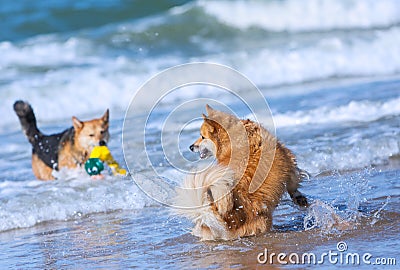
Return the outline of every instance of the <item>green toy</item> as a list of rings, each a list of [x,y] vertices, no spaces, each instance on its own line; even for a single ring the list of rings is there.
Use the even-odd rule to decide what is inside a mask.
[[[86,161],[85,165],[85,169],[87,173],[91,176],[100,175],[101,173],[104,169],[104,165],[102,161],[98,158],[90,158]]]

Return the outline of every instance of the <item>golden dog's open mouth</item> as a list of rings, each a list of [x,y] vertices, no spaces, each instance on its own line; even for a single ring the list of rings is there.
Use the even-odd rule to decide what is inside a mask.
[[[199,153],[201,159],[206,159],[212,156],[213,156],[213,154],[209,149],[205,148],[204,149],[199,151],[200,155]]]

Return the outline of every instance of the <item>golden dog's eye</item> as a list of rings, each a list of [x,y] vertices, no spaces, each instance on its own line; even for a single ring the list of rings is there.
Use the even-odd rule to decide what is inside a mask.
[[[101,133],[102,135],[106,132],[102,130],[102,131],[99,132]]]
[[[94,137],[96,135],[92,134],[89,134],[90,137]]]

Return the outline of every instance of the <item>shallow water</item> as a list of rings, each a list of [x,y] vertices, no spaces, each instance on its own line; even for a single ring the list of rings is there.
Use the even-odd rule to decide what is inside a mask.
[[[341,241],[347,242],[348,252],[371,253],[374,258],[397,258],[399,226],[400,168],[398,141],[399,136],[398,115],[386,115],[373,120],[359,118],[349,113],[348,117],[355,120],[314,124],[291,124],[277,129],[278,136],[297,154],[300,166],[311,172],[312,178],[303,182],[302,190],[314,203],[321,200],[322,204],[315,212],[300,210],[293,206],[287,195],[274,214],[274,231],[261,236],[241,239],[230,242],[200,242],[190,234],[191,224],[182,218],[171,215],[170,208],[160,205],[145,195],[132,179],[107,177],[104,181],[93,181],[81,172],[66,172],[59,181],[51,182],[40,182],[33,179],[29,164],[29,148],[22,135],[15,131],[2,134],[2,141],[9,142],[6,154],[2,155],[2,163],[13,162],[14,168],[4,166],[2,172],[4,179],[0,184],[1,200],[0,210],[2,231],[0,235],[1,246],[0,259],[2,265],[18,268],[73,268],[77,265],[87,268],[95,267],[112,268],[140,267],[153,268],[202,268],[253,267],[260,266],[256,258],[266,248],[271,253],[315,253],[317,257],[326,252],[337,251],[336,244]],[[153,128],[146,139],[150,158],[157,170],[173,186],[178,185],[184,176],[169,165],[160,148],[161,123],[169,109],[168,104],[159,109],[149,125]],[[291,95],[293,111],[300,111],[300,120],[305,111],[320,111],[321,118],[330,113],[316,105],[308,104],[306,109],[300,108],[302,101],[319,94],[327,100],[331,92],[321,89],[299,95]],[[384,81],[352,85],[362,96],[368,91],[373,91],[371,86],[388,87],[386,94],[376,95],[376,100],[367,102],[380,106],[398,96],[388,94],[397,81]],[[119,135],[122,129],[122,118],[112,120],[111,132],[114,138],[109,145],[118,160],[123,160]],[[196,160],[187,147],[192,140],[197,137],[196,124],[181,134],[180,151],[186,156]],[[332,217],[329,211],[330,206],[342,218],[352,224],[348,230],[340,231],[332,227]],[[166,129],[162,135],[170,138],[165,144],[174,144],[177,132]],[[272,110],[283,101],[281,97],[274,97],[270,103]],[[134,136],[125,138],[134,145],[141,142]],[[158,188],[161,184],[155,181],[149,181],[150,188]],[[325,260],[325,265],[331,268],[340,267],[340,263],[332,264]],[[335,89],[337,95],[349,89],[341,86]],[[138,153],[127,151],[127,159],[134,158]],[[349,101],[331,99],[330,104],[345,103]],[[179,126],[186,121],[184,117],[175,124]],[[272,266],[280,266],[275,258]],[[351,100],[357,100],[356,90]],[[149,168],[137,168],[145,173]],[[49,131],[59,126],[48,126]],[[283,114],[294,116],[281,109]],[[339,106],[332,106],[333,112]]]
[[[376,196],[373,190],[382,184],[389,185],[398,180],[387,176],[400,172],[396,170],[389,173],[376,173],[371,176],[361,176],[368,178],[370,189],[365,194],[366,202],[360,204],[359,208],[360,218],[358,218],[356,228],[345,232],[328,234],[317,229],[308,231],[303,230],[303,218],[305,213],[291,207],[287,200],[276,210],[274,231],[263,236],[240,239],[229,242],[200,242],[186,231],[191,225],[181,219],[169,215],[168,209],[161,207],[149,207],[138,210],[129,210],[87,215],[67,221],[48,222],[29,228],[0,233],[1,249],[9,252],[0,254],[2,265],[19,268],[74,268],[78,265],[82,267],[117,268],[135,267],[158,268],[244,268],[258,266],[257,257],[266,247],[270,252],[281,253],[314,253],[318,256],[330,250],[337,252],[336,244],[344,240],[348,246],[348,252],[363,254],[369,252],[376,258],[396,258],[400,227],[397,221],[400,217],[399,208],[399,192],[395,190],[386,194],[391,196],[388,204],[375,220],[374,214],[386,202],[386,197]],[[324,186],[335,184],[337,180],[330,177],[323,177],[308,181],[305,185],[304,191],[316,197]],[[331,265],[326,259],[325,264],[332,269],[341,267],[340,263]],[[341,178],[361,177],[356,173],[343,175]],[[326,193],[323,200],[330,201],[336,196]]]
[[[149,5],[148,1],[118,1],[103,3],[87,0],[77,4],[70,1],[15,1],[0,6],[0,17],[5,19],[0,32],[0,114],[0,238],[0,268],[20,269],[119,268],[254,268],[263,266],[256,261],[260,253],[313,253],[319,256],[325,252],[371,254],[372,258],[396,258],[399,265],[400,171],[400,42],[399,38],[400,6],[397,0],[373,1],[296,1],[162,1]],[[271,108],[277,136],[297,155],[299,166],[312,174],[300,190],[314,203],[310,210],[298,210],[286,195],[274,214],[273,232],[227,242],[200,242],[190,234],[191,223],[170,213],[170,208],[145,195],[143,188],[162,199],[169,198],[174,187],[180,184],[186,171],[203,164],[187,148],[198,136],[199,121],[191,121],[200,116],[208,102],[220,109],[230,109],[240,117],[254,117],[237,97],[219,88],[202,85],[193,85],[177,89],[162,99],[151,113],[144,131],[146,152],[138,152],[139,146],[143,145],[142,134],[134,133],[140,120],[149,113],[138,107],[128,117],[124,128],[125,111],[138,88],[159,72],[174,65],[196,61],[215,62],[233,67],[253,81],[259,88]],[[19,98],[31,101],[41,129],[48,134],[70,127],[72,114],[86,120],[100,116],[108,106],[111,110],[110,149],[115,158],[124,165],[124,152],[139,185],[132,179],[107,176],[103,181],[93,181],[82,171],[62,171],[55,182],[41,182],[34,179],[30,163],[31,150],[21,131],[11,106]],[[337,230],[332,221],[338,215],[349,227],[343,231]],[[262,110],[262,101],[250,95],[251,109]],[[343,263],[325,260],[324,267],[338,269]],[[270,128],[270,120],[266,111],[258,120]],[[338,252],[337,245],[340,241],[347,243],[348,251]],[[276,259],[264,266],[275,268],[282,266]],[[289,264],[291,268],[312,268],[313,264],[297,265]],[[148,101],[160,98],[157,93],[148,92]],[[145,178],[154,169],[161,178]],[[180,105],[203,98],[189,108]],[[362,263],[358,267],[369,269],[379,267]],[[248,94],[247,89],[239,89],[240,96]],[[171,118],[170,114],[178,107],[182,109]],[[122,149],[122,130],[126,147]]]

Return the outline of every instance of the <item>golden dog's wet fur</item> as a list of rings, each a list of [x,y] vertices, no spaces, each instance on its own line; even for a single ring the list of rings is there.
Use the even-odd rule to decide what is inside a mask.
[[[259,234],[270,230],[272,226],[272,213],[280,201],[283,193],[287,190],[295,203],[301,206],[307,206],[307,200],[297,189],[301,180],[300,171],[297,167],[295,155],[260,125],[250,120],[241,120],[229,114],[215,110],[207,106],[208,116],[203,115],[204,121],[200,130],[201,137],[190,147],[194,151],[212,151],[217,160],[218,165],[199,173],[189,175],[183,184],[184,190],[178,190],[177,205],[185,207],[177,212],[191,218],[196,225],[192,233],[203,240],[228,239]],[[202,149],[202,144],[208,140],[213,143],[215,149]]]
[[[77,117],[72,117],[73,126],[58,134],[48,135],[43,134],[37,127],[36,119],[32,108],[29,103],[22,101],[17,101],[14,105],[14,109],[19,119],[24,132],[32,146],[32,169],[35,176],[41,180],[50,180],[54,179],[53,170],[57,170],[63,168],[68,168],[72,169],[83,165],[87,160],[94,147],[102,143],[107,143],[109,136],[108,127],[109,129],[109,110],[107,110],[102,117],[88,121],[80,121]]]

